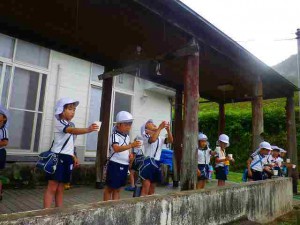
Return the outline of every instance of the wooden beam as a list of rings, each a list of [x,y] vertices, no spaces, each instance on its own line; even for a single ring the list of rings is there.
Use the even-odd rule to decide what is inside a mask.
[[[224,134],[225,132],[225,107],[224,103],[219,103],[219,113],[218,128],[218,132],[219,136],[220,134]]]
[[[113,78],[109,78],[104,80],[103,81],[102,95],[101,102],[100,117],[100,121],[102,121],[102,124],[101,129],[98,135],[98,140],[96,158],[95,166],[96,168],[96,188],[103,188],[104,185],[102,181],[103,181],[103,168],[107,158],[108,142],[109,138],[110,124],[111,104],[112,92]]]
[[[254,84],[253,89],[252,110],[252,149],[249,149],[249,153],[251,153],[252,155],[253,150],[257,148],[260,142],[263,141],[261,135],[264,131],[263,109],[263,86],[262,81],[260,76],[258,76],[255,83]]]
[[[295,179],[293,179],[293,192],[297,194],[297,185],[299,174],[298,175],[298,170],[297,147],[296,130],[295,113],[294,104],[294,100],[293,95],[288,97],[287,96],[286,107],[286,116],[287,136],[287,150],[288,158],[292,159],[291,160],[291,163],[296,165],[295,175]]]
[[[198,145],[197,141],[198,129],[198,118],[199,96],[199,55],[198,53],[187,57],[186,62],[186,70],[184,76],[184,112],[183,149],[183,153],[181,171],[180,181],[181,185],[181,190],[191,190],[196,189],[197,179],[197,151]]]
[[[175,112],[174,139],[174,144],[173,165],[174,165],[173,172],[173,185],[174,187],[178,187],[178,185],[180,178],[181,163],[182,155],[182,140],[183,132],[182,127],[183,129],[183,124],[182,117],[183,119],[182,110],[182,106],[183,108],[182,102],[183,98],[182,91],[177,89],[176,91],[175,102]]]

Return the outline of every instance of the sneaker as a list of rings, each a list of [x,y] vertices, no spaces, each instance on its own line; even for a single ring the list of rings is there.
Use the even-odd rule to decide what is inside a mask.
[[[126,188],[125,186],[125,191],[134,191],[135,189],[135,187],[127,186]]]

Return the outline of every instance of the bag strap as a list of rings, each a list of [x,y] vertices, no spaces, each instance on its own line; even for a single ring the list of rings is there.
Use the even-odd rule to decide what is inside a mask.
[[[155,153],[153,158],[157,157],[156,156],[157,150],[158,152],[159,142],[160,138],[158,137],[157,141],[157,145]]]
[[[262,159],[263,159],[259,154],[259,158],[261,158],[251,166],[249,167],[252,168],[256,165],[256,164],[261,163],[262,166]]]
[[[60,154],[67,144],[69,140],[71,137],[72,136],[74,135],[72,134],[71,134],[64,143],[61,149],[58,154]],[[53,140],[51,145],[50,150],[51,152],[54,142],[54,140]]]

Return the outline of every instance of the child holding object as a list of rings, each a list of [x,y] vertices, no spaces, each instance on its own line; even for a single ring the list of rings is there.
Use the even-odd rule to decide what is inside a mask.
[[[202,133],[201,132],[198,136],[198,167],[197,174],[198,178],[197,189],[201,189],[205,188],[206,181],[209,179],[209,168],[210,160],[211,156],[215,154],[215,152],[212,152],[210,148],[208,146],[208,139],[206,135]]]
[[[228,161],[234,162],[234,160],[232,157],[226,156],[226,148],[229,147],[229,137],[225,134],[221,134],[219,137],[218,141],[220,148],[221,149],[217,152],[216,153],[216,160],[215,158],[216,164],[216,178],[218,181],[218,186],[225,186],[225,182],[227,179],[226,169],[225,166],[225,162]]]
[[[121,188],[125,186],[127,181],[127,174],[128,174],[131,152],[129,151],[133,148],[141,146],[141,142],[137,141],[130,143],[129,131],[130,132],[132,125],[133,119],[132,115],[128,112],[124,111],[120,111],[116,117],[116,125],[110,138],[110,157],[107,168],[106,182],[106,186],[104,190],[103,197],[103,201],[114,200],[120,200],[120,192]]]
[[[151,195],[155,193],[156,182],[157,183],[161,181],[161,172],[159,162],[162,150],[163,144],[173,143],[173,138],[172,134],[170,130],[170,124],[164,121],[157,127],[150,118],[141,128],[141,134],[144,138],[143,143],[144,143],[145,155],[147,158],[145,159],[143,164],[139,171],[139,175],[142,180],[142,187],[141,196]],[[164,128],[167,132],[167,138],[158,136]]]
[[[77,135],[86,134],[95,131],[97,131],[99,127],[95,124],[90,125],[88,128],[75,128],[75,125],[71,121],[75,115],[76,108],[79,104],[79,102],[69,98],[61,98],[57,103],[55,109],[55,114],[56,122],[54,133],[54,139],[51,147],[51,151],[57,154],[58,158],[58,162],[57,167],[54,174],[46,174],[46,178],[48,181],[48,185],[45,192],[44,197],[44,208],[50,208],[54,198],[56,207],[61,207],[63,203],[64,184],[69,183],[70,181],[72,171],[74,162],[73,160],[74,154],[74,136]]]

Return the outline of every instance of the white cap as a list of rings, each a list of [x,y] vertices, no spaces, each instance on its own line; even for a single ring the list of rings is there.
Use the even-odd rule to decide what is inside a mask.
[[[120,111],[116,116],[116,123],[128,122],[132,122],[133,121],[133,117],[129,112],[125,111]]]
[[[199,133],[198,138],[199,142],[201,140],[207,141],[208,139],[206,135],[202,133]]]
[[[259,148],[260,149],[261,149],[264,148],[262,149],[272,150],[272,148],[270,144],[270,143],[264,141],[260,143]]]
[[[75,104],[75,108],[76,107],[79,105],[79,101],[74,100],[70,98],[62,98],[56,103],[55,110],[55,116],[58,121],[60,119],[59,115],[63,112],[64,108],[65,105],[70,104]]]
[[[281,152],[281,148],[277,146],[271,146],[272,150],[277,150]]]
[[[219,137],[219,142],[222,142],[227,144],[227,148],[228,147],[230,143],[229,142],[229,137],[225,134],[221,134]]]

